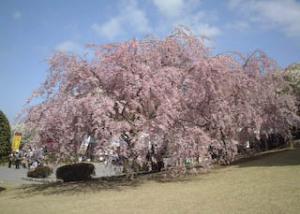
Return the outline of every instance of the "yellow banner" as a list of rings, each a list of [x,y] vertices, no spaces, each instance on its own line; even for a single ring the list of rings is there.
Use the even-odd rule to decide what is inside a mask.
[[[15,133],[12,144],[12,151],[14,152],[19,151],[20,146],[21,142],[22,135],[19,133]]]

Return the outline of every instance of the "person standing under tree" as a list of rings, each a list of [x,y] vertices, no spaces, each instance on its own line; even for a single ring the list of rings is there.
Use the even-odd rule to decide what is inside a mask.
[[[17,151],[15,158],[15,168],[18,169],[19,169],[21,158],[19,153]]]
[[[11,168],[11,166],[13,162],[14,157],[13,153],[10,153],[9,157],[8,168]]]

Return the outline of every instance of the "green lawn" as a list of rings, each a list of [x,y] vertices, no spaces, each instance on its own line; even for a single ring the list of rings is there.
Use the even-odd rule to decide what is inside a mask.
[[[142,181],[131,183],[112,184],[103,182],[93,182],[72,184],[23,186],[22,188],[10,187],[0,193],[0,214],[17,214],[78,213],[84,213],[88,214],[97,213],[140,213],[144,214],[151,213],[230,213],[261,213],[265,214],[270,213],[300,213],[300,147],[293,150],[271,154],[229,167],[214,170],[208,174],[191,177],[184,181],[170,182]]]

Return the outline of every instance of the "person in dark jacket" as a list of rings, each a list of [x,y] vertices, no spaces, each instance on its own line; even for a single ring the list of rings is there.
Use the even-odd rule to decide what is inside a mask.
[[[17,152],[15,156],[15,168],[18,169],[20,168],[21,157],[19,153]]]
[[[8,168],[11,168],[11,166],[13,162],[14,158],[14,154],[12,153],[10,153],[9,157]]]

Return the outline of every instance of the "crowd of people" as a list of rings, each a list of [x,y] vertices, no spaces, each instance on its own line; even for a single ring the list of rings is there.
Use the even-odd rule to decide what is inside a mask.
[[[30,170],[32,170],[39,166],[41,166],[44,164],[47,151],[46,147],[36,149],[32,147],[29,146],[28,148],[23,148],[18,151],[16,151],[12,152],[9,156],[8,167],[10,168],[14,165],[16,169],[19,169],[21,167],[26,168]]]

